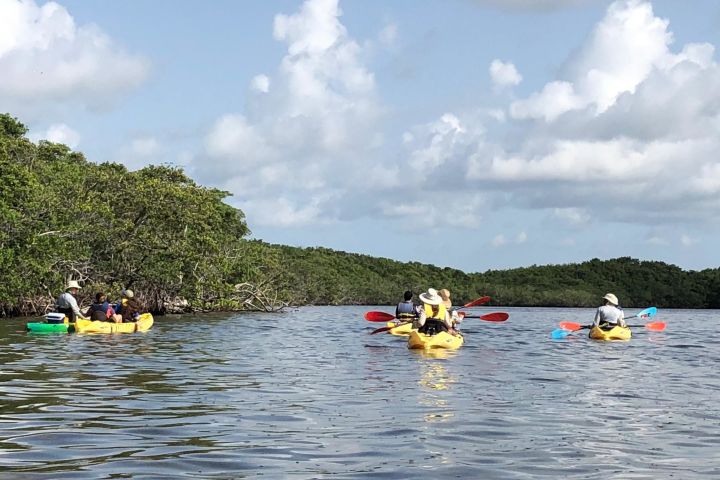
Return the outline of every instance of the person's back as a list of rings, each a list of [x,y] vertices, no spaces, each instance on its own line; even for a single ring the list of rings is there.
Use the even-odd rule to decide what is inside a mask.
[[[593,323],[593,325],[601,327],[612,327],[616,325],[624,326],[625,324],[623,316],[623,312],[618,305],[619,303],[617,298],[614,294],[608,293],[602,298],[605,300],[605,304],[601,306],[597,309]]]
[[[109,303],[107,302],[105,294],[101,292],[97,292],[95,296],[95,301],[91,305],[86,314],[92,320],[108,321],[112,319],[112,315],[114,312]]]
[[[126,290],[125,295],[126,299],[123,299],[121,313],[123,322],[132,322],[136,321],[136,317],[143,312],[143,307],[138,300],[134,297],[134,293],[130,290]]]
[[[398,304],[396,308],[396,312],[395,316],[399,321],[404,322],[414,321],[418,315],[416,307],[412,301],[413,293],[410,291],[406,291],[404,294],[404,300]]]

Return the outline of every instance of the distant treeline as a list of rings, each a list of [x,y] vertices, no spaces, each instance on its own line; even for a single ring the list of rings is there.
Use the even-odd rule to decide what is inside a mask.
[[[430,287],[451,289],[455,305],[490,294],[495,305],[558,306],[596,306],[602,294],[613,291],[627,307],[718,308],[720,304],[720,269],[688,272],[672,265],[621,258],[607,261],[593,260],[580,264],[543,266],[469,274],[457,270],[412,262],[408,263],[320,248],[297,248],[244,239],[250,233],[242,211],[225,204],[228,192],[197,185],[177,167],[151,166],[132,172],[117,163],[92,163],[66,146],[41,140],[37,145],[26,138],[27,128],[12,116],[0,113],[0,316],[41,314],[48,310],[69,279],[78,280],[85,286],[80,295],[81,304],[87,305],[94,291],[103,291],[115,299],[122,288],[131,288],[153,312],[207,310],[274,310],[289,305],[322,304],[395,304],[407,288],[419,293]]]
[[[625,307],[718,308],[720,304],[720,269],[709,269],[701,271],[685,271],[676,266],[661,262],[643,261],[626,257],[603,261],[596,259],[578,264],[536,266],[469,274],[455,269],[438,267],[414,262],[404,263],[391,260],[318,248],[301,248],[261,244],[257,246],[267,252],[260,257],[273,257],[275,264],[282,265],[283,296],[298,304],[395,304],[407,288],[419,293],[430,287],[451,289],[454,304],[459,305],[485,295],[492,296],[491,305],[589,307],[598,306],[604,293],[615,293]]]

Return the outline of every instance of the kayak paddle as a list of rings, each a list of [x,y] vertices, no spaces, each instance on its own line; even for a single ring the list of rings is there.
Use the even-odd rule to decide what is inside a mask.
[[[364,318],[368,321],[373,322],[386,322],[391,321],[396,319],[396,316],[383,312],[375,311],[365,312]]]
[[[365,312],[364,318],[368,321],[373,322],[386,322],[391,321],[397,318],[391,314],[383,312],[375,311]],[[457,310],[478,306],[489,302],[491,298],[488,296],[484,296],[468,303],[456,309]]]
[[[470,315],[465,315],[464,318],[476,318],[487,321],[494,322],[501,322],[505,321],[509,318],[509,314],[502,312],[493,312],[495,313],[490,313],[483,315],[478,316]]]

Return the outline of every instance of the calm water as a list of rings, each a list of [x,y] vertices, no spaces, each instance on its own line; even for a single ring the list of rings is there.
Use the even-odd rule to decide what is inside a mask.
[[[510,320],[502,324],[467,319],[463,326],[467,342],[459,351],[435,357],[408,350],[402,337],[367,333],[383,324],[365,322],[361,314],[368,310],[392,310],[386,307],[316,307],[280,314],[159,317],[151,331],[127,335],[33,335],[23,332],[25,319],[0,320],[0,478],[299,478],[460,478],[705,479],[720,477],[720,348],[716,337],[719,315],[714,311],[661,310],[655,319],[668,322],[667,332],[650,332],[637,328],[631,343],[596,343],[580,333],[556,342],[548,336],[562,319],[587,323],[593,311],[577,309],[508,309]]]

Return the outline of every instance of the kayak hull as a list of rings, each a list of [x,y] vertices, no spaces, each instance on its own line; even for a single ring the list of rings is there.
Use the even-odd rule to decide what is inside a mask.
[[[453,335],[446,332],[441,332],[434,335],[428,335],[420,333],[416,330],[414,330],[409,333],[408,348],[413,349],[422,349],[426,350],[431,349],[456,349],[461,347],[464,343],[464,339],[462,335]]]
[[[631,329],[628,327],[624,327],[616,326],[609,330],[604,330],[596,326],[589,331],[589,337],[593,339],[607,341],[626,341],[631,339]]]
[[[413,329],[411,323],[406,324],[395,327],[396,323],[394,322],[387,322],[387,327],[394,327],[389,330],[388,329],[388,333],[398,336],[408,336]]]
[[[74,331],[74,324],[68,323],[53,324],[42,322],[30,322],[26,324],[27,331],[35,333],[66,333]]]
[[[141,314],[136,322],[124,323],[117,323],[85,320],[77,319],[75,325],[75,331],[78,333],[102,333],[106,334],[113,333],[129,333],[145,331],[149,330],[152,326],[154,322],[153,316],[149,313]]]

